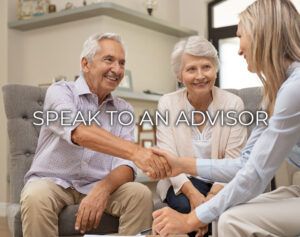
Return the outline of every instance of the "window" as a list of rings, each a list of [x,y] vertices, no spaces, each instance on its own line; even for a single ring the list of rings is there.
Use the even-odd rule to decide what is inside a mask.
[[[236,33],[238,21],[238,14],[245,9],[248,5],[252,4],[255,0],[214,0],[208,4],[208,19],[209,39],[214,45],[219,52],[220,60],[220,70],[216,84],[222,88],[232,88],[239,89],[249,87],[262,86],[262,85],[256,74],[250,73],[247,69],[247,65],[244,58],[238,55],[239,44],[239,40],[236,36]],[[299,12],[300,10],[300,0],[292,0]]]
[[[237,54],[239,47],[239,40],[236,36],[232,38],[219,39],[219,54],[221,67],[220,68],[219,77],[223,80],[220,80],[219,85],[222,88],[232,88],[239,89],[243,88],[248,87],[262,86],[261,82],[255,73],[250,73],[247,69],[247,64],[244,58]]]
[[[238,23],[238,14],[242,11],[249,5],[255,1],[256,0],[228,0],[226,1],[222,1],[214,5],[213,10],[213,27],[216,28],[228,26],[233,25],[237,25]]]

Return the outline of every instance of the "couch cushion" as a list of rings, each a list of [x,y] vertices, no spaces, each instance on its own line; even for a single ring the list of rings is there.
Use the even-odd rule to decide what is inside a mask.
[[[228,91],[236,95],[237,95],[243,100],[245,108],[245,111],[249,111],[254,115],[255,115],[256,111],[260,109],[261,108],[261,104],[263,91],[262,92],[263,88],[261,87],[254,87],[250,88],[246,88],[238,90],[236,89],[225,89]],[[255,119],[252,125],[247,127],[248,129],[248,137],[255,126],[256,124],[255,125],[256,120]],[[246,122],[249,122],[251,118],[250,119],[250,115],[246,115]]]

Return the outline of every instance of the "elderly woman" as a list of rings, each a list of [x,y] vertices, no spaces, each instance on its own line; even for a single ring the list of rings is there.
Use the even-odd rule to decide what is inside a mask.
[[[210,158],[221,159],[225,157],[231,158],[238,157],[245,143],[247,136],[246,128],[241,126],[221,126],[221,123],[210,124],[207,117],[200,116],[207,112],[212,116],[219,110],[227,111],[232,110],[239,111],[243,110],[243,103],[241,99],[235,95],[214,86],[219,65],[219,62],[216,50],[210,42],[198,36],[193,36],[177,43],[174,48],[171,59],[173,70],[179,82],[183,83],[184,88],[163,96],[159,102],[158,109],[162,114],[169,110],[170,122],[167,126],[159,124],[157,128],[157,137],[158,147],[169,151],[178,156],[191,156],[197,159],[203,159]],[[223,185],[219,183],[212,183],[199,177],[189,176],[185,174],[181,174],[175,177],[159,181],[157,191],[161,198],[172,208],[183,213],[188,213],[202,203],[209,199],[221,190]],[[182,123],[175,125],[179,114],[183,111],[187,116],[187,120],[191,120],[192,111],[203,112],[201,113],[194,112],[194,126]]]
[[[196,161],[192,158],[177,158],[171,154],[157,150],[156,153],[165,157],[172,166],[173,175],[185,172],[215,181],[229,182],[220,193],[188,214],[181,214],[169,208],[160,209],[153,214],[154,220],[153,229],[163,237],[171,234],[186,233],[202,227],[203,228],[199,235],[204,234],[206,224],[218,218],[218,237],[263,236],[299,236],[300,232],[300,185],[281,187],[269,193],[261,194],[287,156],[291,164],[296,170],[300,170],[300,44],[300,14],[290,0],[257,0],[243,11],[240,15],[240,21],[238,25],[237,35],[240,39],[240,45],[239,54],[243,56],[247,62],[249,71],[257,74],[263,82],[264,90],[262,105],[270,116],[268,126],[258,126],[253,129],[241,156],[234,159],[215,160],[213,163],[203,159]]]

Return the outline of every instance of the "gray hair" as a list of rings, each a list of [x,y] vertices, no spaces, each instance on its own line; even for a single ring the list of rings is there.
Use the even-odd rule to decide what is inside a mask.
[[[212,60],[215,67],[218,72],[219,66],[219,62],[218,53],[214,46],[207,40],[202,37],[198,36],[191,36],[191,37],[184,39],[180,41],[175,45],[171,55],[171,64],[173,71],[179,81],[182,78],[180,78],[182,67],[182,58],[184,54],[189,54],[194,56],[205,57],[206,57]]]
[[[114,33],[100,33],[92,35],[84,42],[82,51],[80,57],[80,61],[84,58],[85,58],[89,61],[87,62],[92,62],[93,58],[98,51],[102,49],[101,48],[98,42],[104,39],[110,39],[115,41],[121,44],[125,52],[125,47],[123,42],[121,38],[118,34]],[[82,72],[82,70],[81,65],[80,63],[80,68]]]

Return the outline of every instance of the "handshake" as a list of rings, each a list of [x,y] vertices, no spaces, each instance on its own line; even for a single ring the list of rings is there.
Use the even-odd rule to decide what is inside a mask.
[[[176,176],[181,173],[188,173],[196,176],[196,166],[195,162],[196,162],[194,158],[184,157],[180,158],[167,151],[157,148],[146,148],[138,147],[133,156],[132,160],[136,165],[138,167],[148,176],[152,179],[163,179],[163,178]]]

